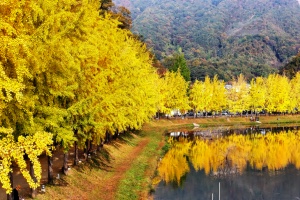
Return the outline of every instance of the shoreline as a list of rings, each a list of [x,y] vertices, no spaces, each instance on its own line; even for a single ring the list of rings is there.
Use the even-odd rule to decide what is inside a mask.
[[[67,187],[53,186],[46,186],[48,191],[44,194],[39,194],[36,199],[48,200],[58,198],[62,199],[65,197],[71,199],[75,199],[79,197],[82,199],[95,199],[106,196],[107,188],[108,185],[110,189],[110,199],[127,199],[130,193],[132,199],[154,199],[155,183],[156,181],[155,176],[159,159],[163,155],[166,150],[166,133],[173,130],[192,130],[194,127],[193,123],[198,124],[197,130],[208,129],[219,127],[226,127],[242,128],[248,126],[270,127],[283,126],[293,126],[300,125],[300,115],[277,115],[275,116],[260,116],[260,123],[250,121],[250,116],[236,117],[216,117],[180,119],[155,119],[144,125],[142,130],[122,136],[112,143],[104,146],[102,154],[108,159],[101,165],[101,169],[97,168],[91,168],[87,166],[81,166],[79,169],[73,168],[69,176],[64,176],[63,179],[66,183]],[[94,191],[89,190],[92,182]],[[127,167],[120,168],[120,166],[125,166],[125,163]],[[109,153],[106,156],[103,152]],[[130,164],[127,163],[129,158]]]
[[[286,124],[300,124],[300,115],[290,114],[288,115],[273,115],[259,116],[259,122],[250,120],[251,115],[245,116],[221,116],[213,117],[191,118],[176,118],[166,119],[166,118],[153,121],[146,124],[143,128],[149,129],[148,127],[156,128],[163,127],[167,128],[180,126],[187,127],[194,127],[193,123],[198,124],[199,128],[203,128],[221,126],[263,126],[270,125],[270,126]]]

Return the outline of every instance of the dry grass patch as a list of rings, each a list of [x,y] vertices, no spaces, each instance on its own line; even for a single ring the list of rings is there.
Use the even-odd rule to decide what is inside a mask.
[[[102,169],[91,167],[87,164],[71,169],[69,176],[62,176],[61,181],[65,183],[65,186],[47,186],[46,189],[47,190],[46,194],[39,194],[37,199],[44,200],[66,200],[64,199],[73,200],[89,200],[95,199],[111,200],[115,199],[115,194],[119,183],[125,173],[130,167],[132,161],[139,155],[139,151],[148,143],[148,139],[132,134],[129,141],[123,139],[115,141],[108,145],[103,146],[105,150],[109,155],[109,159],[106,159],[105,165],[100,168]]]

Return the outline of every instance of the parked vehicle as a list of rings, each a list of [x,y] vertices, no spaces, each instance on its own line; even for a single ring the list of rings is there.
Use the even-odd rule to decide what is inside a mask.
[[[221,114],[222,115],[226,116],[230,114],[226,111],[222,111]]]

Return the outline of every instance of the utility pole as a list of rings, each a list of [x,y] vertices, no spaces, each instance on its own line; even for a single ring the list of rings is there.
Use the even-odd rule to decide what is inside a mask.
[[[219,200],[220,200],[220,181],[219,183]]]

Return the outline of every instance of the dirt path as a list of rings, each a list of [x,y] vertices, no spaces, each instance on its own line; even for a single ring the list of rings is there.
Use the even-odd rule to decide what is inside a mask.
[[[138,157],[145,147],[149,142],[149,139],[144,139],[139,142],[137,146],[135,146],[129,154],[126,154],[126,158],[120,162],[115,164],[117,165],[113,167],[113,169],[114,173],[112,177],[104,182],[100,186],[102,192],[100,194],[99,198],[101,199],[110,200],[114,200],[118,186],[120,182],[124,176],[126,172],[130,167],[133,160],[134,160]]]

